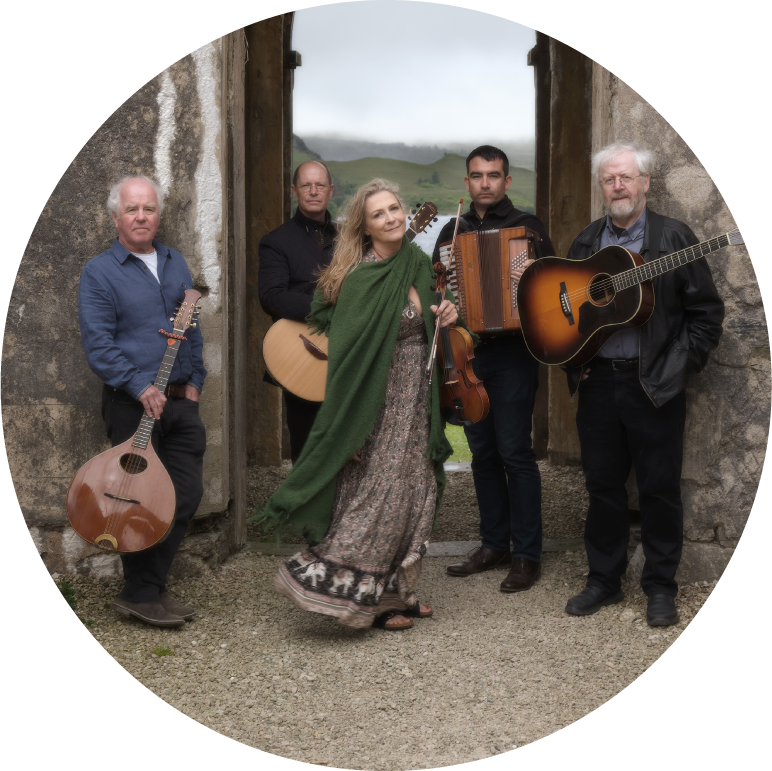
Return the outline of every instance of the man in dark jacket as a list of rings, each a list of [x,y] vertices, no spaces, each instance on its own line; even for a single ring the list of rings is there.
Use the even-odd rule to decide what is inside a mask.
[[[303,321],[308,314],[319,274],[331,261],[336,227],[326,209],[335,189],[327,166],[319,161],[308,161],[299,165],[295,171],[291,189],[298,205],[297,212],[290,220],[263,237],[259,245],[259,258],[258,291],[263,309],[275,320],[283,318]],[[298,459],[321,404],[304,400],[284,390],[284,397],[293,463]]]
[[[539,577],[542,545],[541,480],[532,444],[532,415],[538,379],[538,364],[528,352],[521,334],[516,332],[505,335],[486,335],[475,349],[473,367],[476,375],[482,380],[490,401],[489,416],[464,430],[473,456],[472,468],[480,515],[481,546],[464,561],[447,567],[448,575],[465,576],[499,567],[511,569],[499,588],[506,593],[528,590]],[[534,215],[517,210],[505,194],[512,182],[507,156],[497,148],[485,145],[472,151],[466,160],[467,174],[465,184],[472,200],[469,210],[460,218],[459,233],[521,226],[529,228],[538,235],[537,256],[554,255],[554,249],[543,225]],[[434,261],[439,260],[439,245],[452,240],[455,223],[454,218],[441,230],[434,252]],[[517,281],[522,273],[520,268],[512,275]]]
[[[678,591],[675,576],[682,553],[683,517],[680,488],[686,406],[684,388],[687,371],[700,372],[720,338],[724,311],[707,262],[703,258],[653,279],[655,306],[650,320],[640,328],[623,329],[611,335],[588,366],[567,370],[570,392],[579,391],[577,421],[586,485],[590,498],[584,537],[590,567],[586,588],[567,602],[566,612],[585,616],[624,599],[620,578],[626,572],[629,536],[628,499],[625,485],[631,466],[635,468],[640,500],[642,546],[646,558],[640,583],[648,597],[647,622],[653,626],[666,626],[678,622],[674,599]],[[696,244],[698,240],[686,224],[660,215],[645,206],[652,154],[634,144],[612,144],[593,156],[592,173],[598,178],[608,215],[588,226],[573,242],[567,258],[581,261],[608,245],[620,245],[649,261]]]

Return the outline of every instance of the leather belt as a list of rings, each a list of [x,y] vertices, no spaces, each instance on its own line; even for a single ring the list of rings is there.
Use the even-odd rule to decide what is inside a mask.
[[[168,384],[165,390],[165,394],[170,397],[177,398],[185,398],[185,386],[177,384]]]
[[[639,358],[629,359],[611,359],[603,357],[598,357],[595,361],[595,365],[610,366],[615,371],[626,371],[637,370],[639,366]],[[588,365],[592,368],[592,362]]]

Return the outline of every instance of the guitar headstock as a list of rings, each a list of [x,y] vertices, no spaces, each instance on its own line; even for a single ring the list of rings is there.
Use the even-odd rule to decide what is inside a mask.
[[[417,208],[411,212],[412,216],[411,224],[407,231],[408,239],[412,241],[414,237],[424,230],[437,220],[438,209],[432,202],[426,202],[422,204],[417,204]]]
[[[202,296],[201,292],[194,289],[190,289],[185,292],[183,300],[178,307],[176,315],[170,319],[174,325],[174,333],[179,336],[184,335],[188,328],[195,328],[200,308],[197,302]]]

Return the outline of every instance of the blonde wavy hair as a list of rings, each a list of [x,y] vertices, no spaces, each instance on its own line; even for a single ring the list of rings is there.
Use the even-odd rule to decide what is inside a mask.
[[[365,234],[365,204],[368,198],[380,192],[389,192],[394,195],[403,211],[407,211],[399,193],[399,186],[384,179],[376,178],[360,187],[354,195],[346,203],[335,243],[333,257],[329,266],[321,273],[317,286],[323,293],[326,302],[336,304],[345,278],[351,273],[362,260],[372,244],[370,237]]]

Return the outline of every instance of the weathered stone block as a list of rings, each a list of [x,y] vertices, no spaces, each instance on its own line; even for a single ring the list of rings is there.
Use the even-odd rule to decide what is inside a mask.
[[[734,548],[727,548],[715,543],[684,543],[682,558],[675,578],[681,585],[700,581],[711,581],[719,579],[723,573],[734,552]],[[639,584],[645,560],[642,545],[638,544],[628,564],[626,579],[635,584]]]

